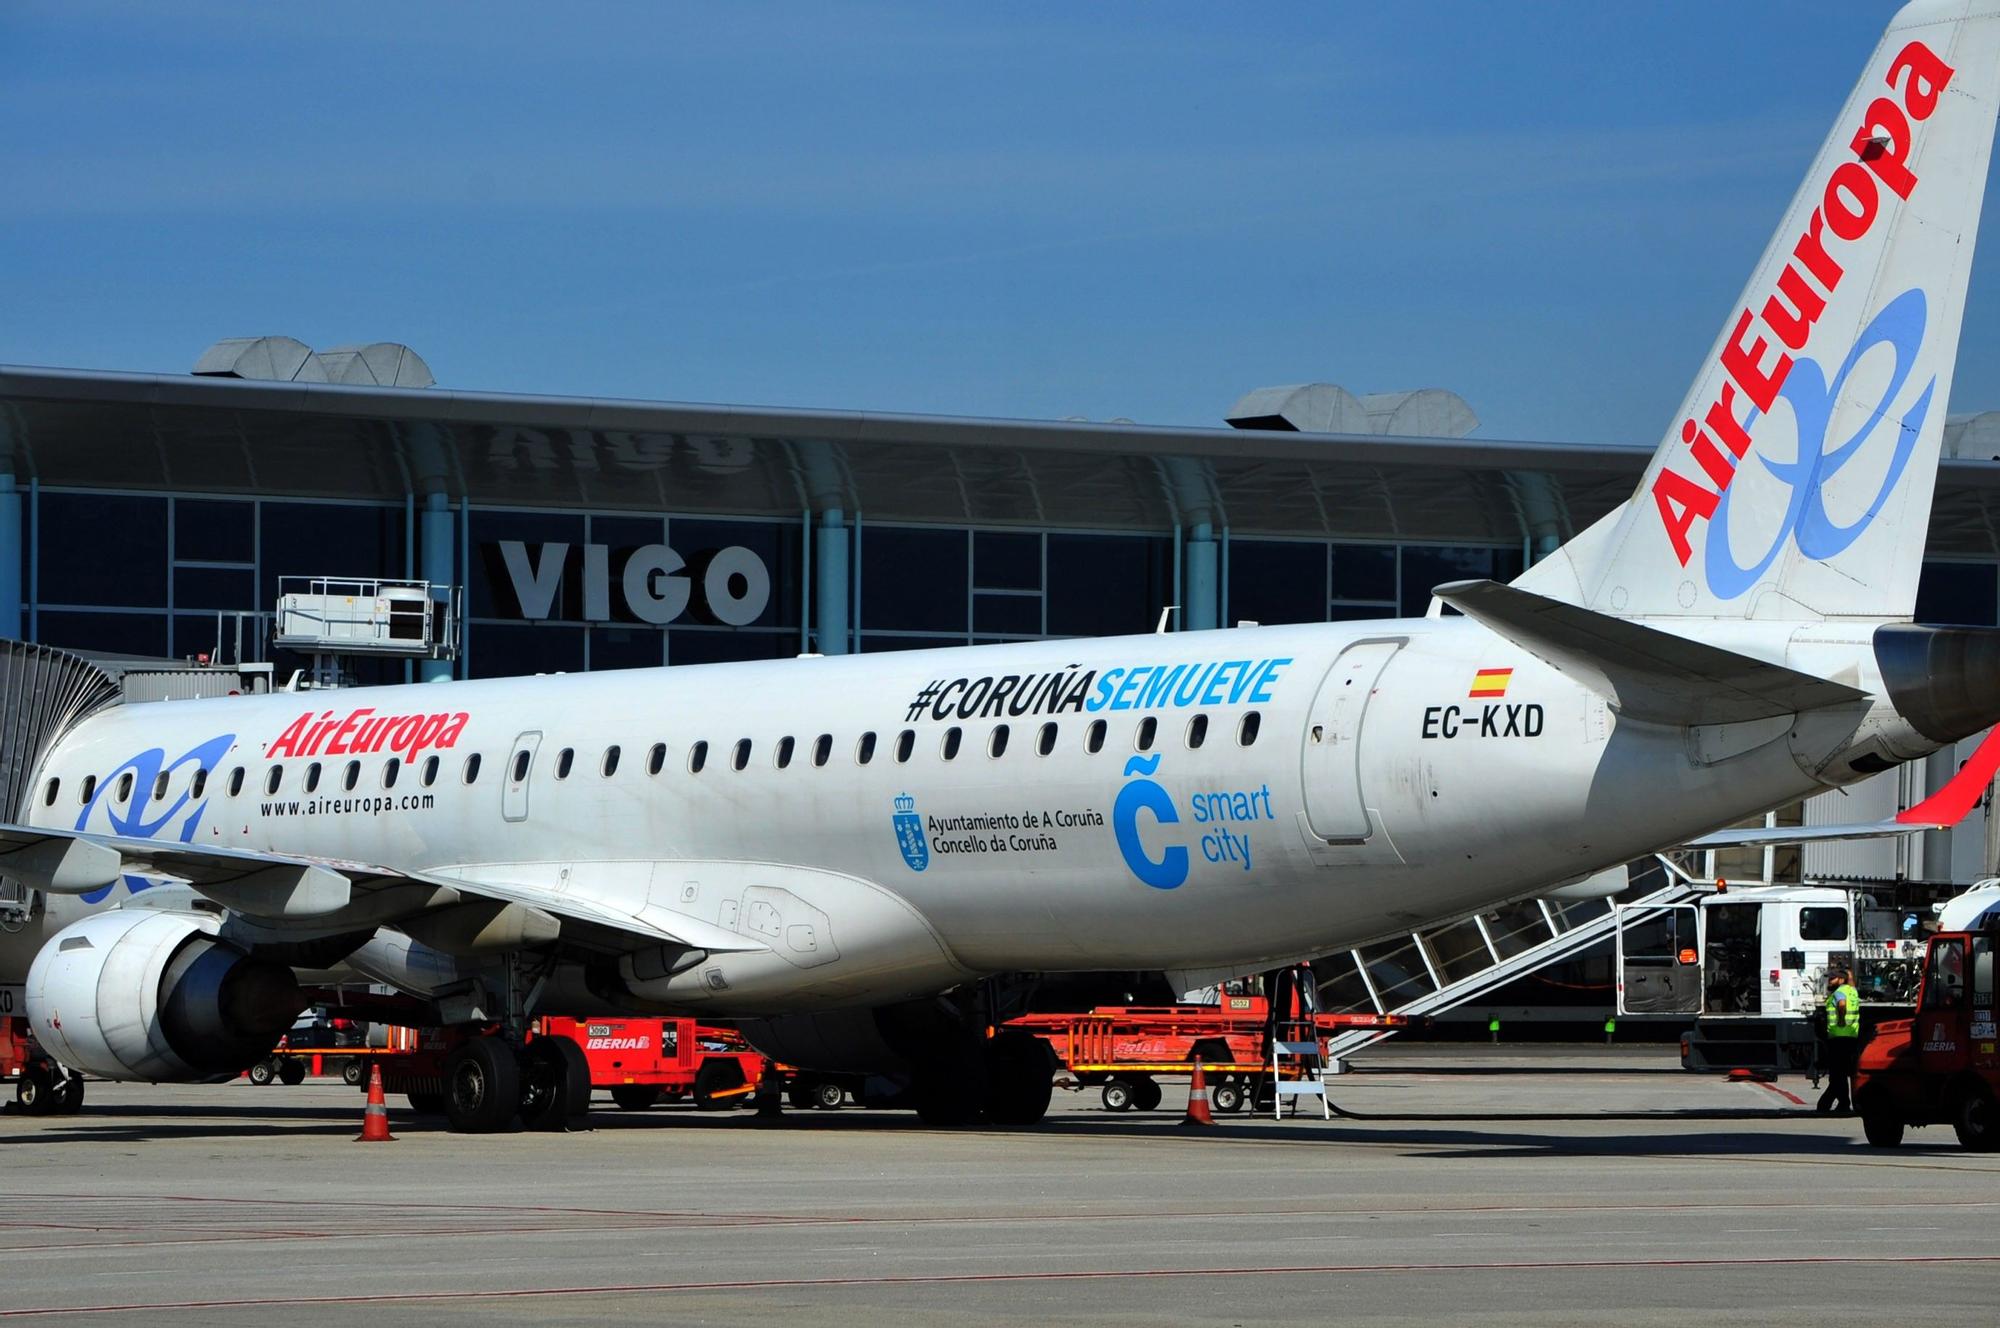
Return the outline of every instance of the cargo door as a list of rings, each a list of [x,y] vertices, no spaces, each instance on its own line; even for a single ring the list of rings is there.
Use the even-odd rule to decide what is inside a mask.
[[[1702,909],[1694,904],[1629,909],[1620,905],[1616,932],[1617,1010],[1620,1015],[1661,1014],[1701,1014],[1703,1006]]]
[[[533,763],[543,734],[539,731],[529,731],[517,736],[503,773],[503,819],[512,822],[524,821],[528,817],[530,781]]]
[[[1306,820],[1314,834],[1330,842],[1358,842],[1366,840],[1373,830],[1361,783],[1359,757],[1364,718],[1379,676],[1404,642],[1398,639],[1356,642],[1342,651],[1322,682],[1312,704],[1305,733],[1302,766]]]

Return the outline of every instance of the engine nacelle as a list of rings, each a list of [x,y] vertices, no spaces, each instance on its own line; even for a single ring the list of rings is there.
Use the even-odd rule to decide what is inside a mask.
[[[307,1003],[289,967],[252,957],[212,936],[213,919],[149,910],[116,910],[88,916],[52,936],[30,966],[25,992],[28,1015],[40,1044],[62,1064],[105,1078],[159,1082],[193,1080],[233,1074],[267,1053]]]

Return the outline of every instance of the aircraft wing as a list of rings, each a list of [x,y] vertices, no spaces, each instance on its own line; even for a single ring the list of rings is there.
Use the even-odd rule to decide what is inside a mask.
[[[709,922],[653,905],[630,911],[586,893],[483,876],[478,880],[335,859],[90,834],[47,827],[0,825],[0,873],[52,893],[84,894],[114,885],[128,871],[185,880],[196,892],[264,927],[324,934],[421,919],[443,919],[455,911],[498,914],[494,905],[522,910],[512,921],[526,941],[552,941],[557,935],[589,948],[616,953],[663,944],[715,953],[761,951],[769,946]]]
[[[1816,842],[1871,839],[1949,828],[1941,824],[1890,820],[1882,822],[1824,826],[1756,827],[1723,830],[1688,841],[1678,847],[1689,849],[1712,849],[1754,847],[1774,847]]]

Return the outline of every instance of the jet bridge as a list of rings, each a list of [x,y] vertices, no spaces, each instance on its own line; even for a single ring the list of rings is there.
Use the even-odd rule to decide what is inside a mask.
[[[1322,976],[1322,1004],[1329,1010],[1372,1007],[1376,1013],[1415,1018],[1434,1015],[1468,1004],[1519,978],[1573,957],[1614,936],[1620,925],[1685,903],[1708,891],[1663,858],[1659,866],[1642,872],[1638,884],[1607,898],[1575,900],[1541,897],[1449,921],[1335,958],[1336,973]],[[1394,1034],[1392,1029],[1354,1029],[1327,1040],[1327,1054],[1330,1065]]]

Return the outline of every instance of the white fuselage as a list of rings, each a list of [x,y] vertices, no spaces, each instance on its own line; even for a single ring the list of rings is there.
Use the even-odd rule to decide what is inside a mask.
[[[40,825],[359,862],[470,879],[535,880],[589,898],[595,875],[674,862],[687,913],[747,934],[756,921],[699,894],[697,864],[788,864],[870,881],[920,915],[959,972],[1244,966],[1318,955],[1579,877],[1815,791],[1830,778],[1813,774],[1877,715],[1864,709],[1819,725],[1732,726],[1722,735],[1620,721],[1602,698],[1467,619],[1446,618],[1219,631],[132,705],[86,720],[47,757],[30,818]],[[42,935],[146,882],[134,878],[91,903],[52,898]],[[1774,660],[1798,651],[1796,623],[1761,643]]]

